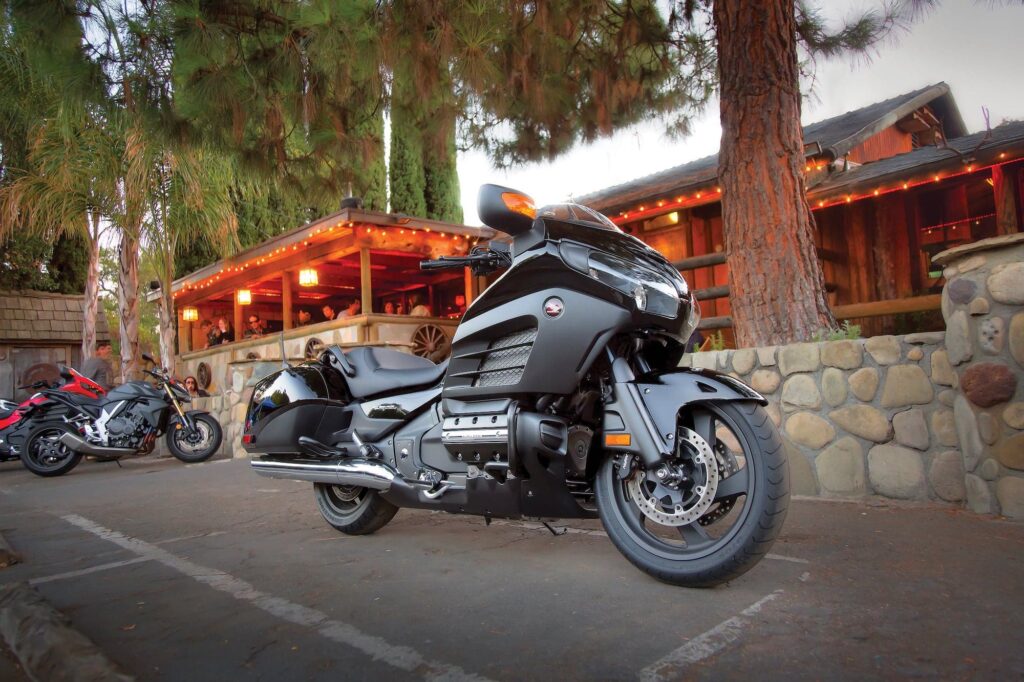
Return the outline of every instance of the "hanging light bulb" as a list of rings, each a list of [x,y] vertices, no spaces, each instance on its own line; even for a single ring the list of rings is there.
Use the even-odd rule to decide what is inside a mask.
[[[247,289],[241,289],[237,291],[237,300],[238,304],[243,305],[248,305],[252,303],[252,298],[251,291]]]
[[[182,318],[184,321],[191,322],[197,321],[199,318],[198,308],[191,306],[187,306],[182,309]]]
[[[316,269],[312,268],[304,268],[299,271],[299,285],[305,287],[309,287],[318,285],[318,273]]]

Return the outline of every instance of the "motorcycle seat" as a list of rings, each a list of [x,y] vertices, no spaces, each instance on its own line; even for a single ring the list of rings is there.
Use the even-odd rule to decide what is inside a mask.
[[[346,355],[354,370],[354,374],[346,376],[349,389],[355,399],[402,389],[408,389],[436,384],[443,378],[448,365],[448,359],[436,365],[428,359],[402,352],[384,348],[370,347],[360,347],[348,351]]]

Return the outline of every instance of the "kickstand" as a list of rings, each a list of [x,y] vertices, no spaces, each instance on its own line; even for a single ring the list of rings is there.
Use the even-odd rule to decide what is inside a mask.
[[[119,468],[123,468],[123,467],[120,462],[120,459],[114,459],[115,463],[117,464]]]
[[[563,527],[560,532],[546,522],[541,522],[552,534],[552,535],[557,537],[566,534],[568,529]]]

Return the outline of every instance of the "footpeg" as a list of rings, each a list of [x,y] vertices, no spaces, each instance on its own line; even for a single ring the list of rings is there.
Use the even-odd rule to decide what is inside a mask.
[[[353,440],[359,448],[359,452],[362,457],[369,459],[383,459],[384,455],[375,445],[366,443],[362,440],[357,431],[353,430],[352,435]]]

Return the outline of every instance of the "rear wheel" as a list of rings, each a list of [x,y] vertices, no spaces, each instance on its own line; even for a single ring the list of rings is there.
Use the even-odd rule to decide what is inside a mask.
[[[317,505],[323,517],[331,526],[345,534],[354,535],[367,535],[375,532],[387,524],[397,514],[398,508],[382,498],[377,491],[361,487],[315,483],[315,497]]]
[[[82,455],[72,450],[59,440],[64,433],[73,433],[70,428],[63,424],[54,423],[41,425],[32,430],[27,437],[21,452],[20,457],[26,468],[36,475],[44,477],[53,477],[62,475],[72,470],[81,461]]]
[[[755,565],[767,552],[780,531],[788,506],[788,468],[780,436],[762,407],[752,402],[699,405],[682,414],[677,432],[675,457],[648,472],[639,457],[627,454],[607,458],[598,472],[595,489],[601,520],[612,541],[628,560],[645,572],[670,584],[707,588],[737,577]]]

